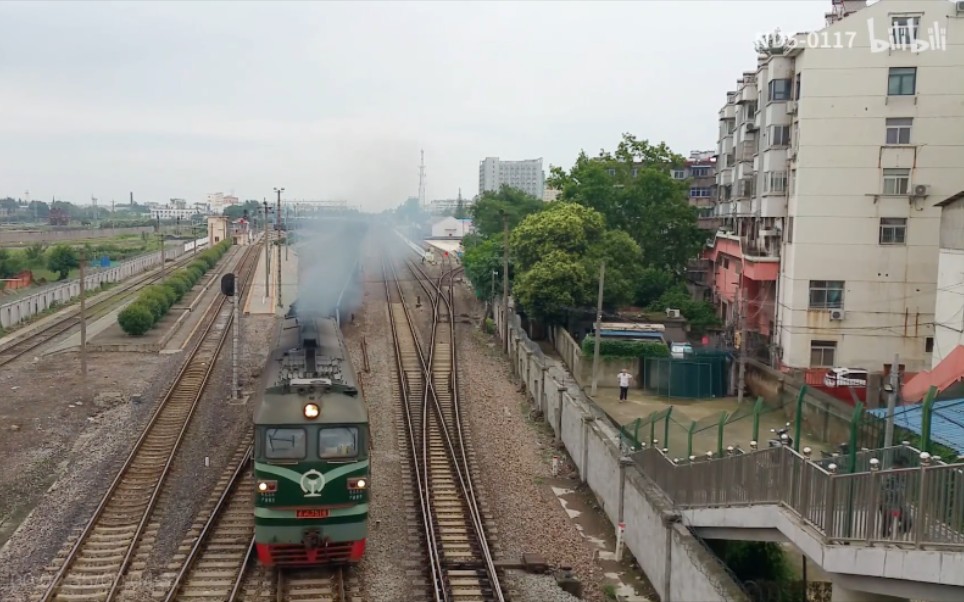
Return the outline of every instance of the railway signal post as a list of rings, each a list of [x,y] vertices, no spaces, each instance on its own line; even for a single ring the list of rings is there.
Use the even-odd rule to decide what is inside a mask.
[[[238,285],[237,278],[234,273],[229,272],[223,275],[221,281],[221,288],[222,294],[232,298],[233,326],[232,357],[232,397],[236,400],[241,398],[238,372],[239,354],[239,335],[240,325]]]

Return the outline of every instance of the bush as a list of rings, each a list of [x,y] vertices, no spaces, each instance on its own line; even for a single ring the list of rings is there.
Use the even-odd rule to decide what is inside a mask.
[[[487,334],[493,334],[496,328],[494,320],[490,318],[485,318],[483,325],[483,331]]]
[[[144,334],[155,324],[154,313],[138,300],[121,311],[118,317],[118,323],[126,334],[134,336],[140,336]]]
[[[635,358],[649,358],[670,357],[670,351],[665,343],[651,341],[605,340],[600,341],[600,355],[608,357]],[[584,355],[592,356],[594,352],[594,340],[592,336],[587,336],[583,341],[581,347]]]
[[[128,309],[135,307],[139,308],[127,313],[124,320],[128,322],[128,327],[123,324],[121,316],[125,314],[126,310],[118,316],[118,321],[126,333],[138,336],[143,334],[163,318],[176,301],[181,299],[208,270],[215,265],[231,246],[231,241],[225,241],[199,255],[188,267],[177,270],[161,284],[151,286],[145,289]],[[144,320],[145,311],[150,320]]]

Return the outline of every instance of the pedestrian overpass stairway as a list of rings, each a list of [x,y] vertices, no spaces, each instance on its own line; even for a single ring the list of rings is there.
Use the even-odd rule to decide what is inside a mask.
[[[633,460],[666,494],[683,523],[705,538],[791,541],[833,578],[850,589],[918,600],[964,601],[964,464],[947,465],[915,458],[918,467],[877,469],[881,465],[889,467],[893,449],[864,452],[863,462],[855,462],[857,472],[842,473],[827,461],[817,462],[786,447],[774,447],[739,455],[683,461],[671,459],[654,447],[631,454]],[[900,492],[901,517],[894,516],[891,492],[896,486]]]

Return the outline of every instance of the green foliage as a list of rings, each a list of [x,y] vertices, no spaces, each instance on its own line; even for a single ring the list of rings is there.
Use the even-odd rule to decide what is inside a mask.
[[[493,272],[496,272],[495,279],[496,295],[501,294],[502,286],[503,254],[502,236],[501,234],[485,239],[481,239],[476,235],[472,235],[463,239],[464,252],[462,262],[466,275],[471,283],[478,299],[488,298],[491,294],[493,286]]]
[[[543,201],[520,190],[503,185],[499,192],[488,191],[483,193],[470,210],[474,228],[483,237],[489,237],[503,232],[503,219],[500,211],[504,212],[510,230],[514,229],[525,217],[543,210],[546,206]]]
[[[42,269],[46,267],[46,244],[39,242],[30,245],[24,252],[26,260],[30,266],[35,269]]]
[[[58,273],[58,280],[66,279],[71,269],[79,267],[79,256],[75,249],[68,245],[64,244],[58,244],[51,248],[47,253],[47,266],[52,271]]]
[[[496,326],[495,321],[491,318],[485,318],[482,325],[483,331],[487,334],[494,334]]]
[[[551,250],[515,279],[514,295],[525,309],[533,314],[551,321],[561,320],[567,310],[585,304],[587,300],[585,295],[591,284],[591,278],[584,263],[578,257],[560,250]]]
[[[575,203],[555,202],[543,211],[527,216],[510,234],[510,248],[519,270],[528,270],[550,253],[555,251],[578,257],[586,255],[591,245],[601,237],[604,231],[603,217],[597,212]]]
[[[604,215],[609,228],[619,228],[630,234],[639,245],[648,265],[680,274],[688,261],[696,255],[705,236],[697,227],[697,210],[688,204],[688,184],[671,178],[671,167],[683,165],[683,158],[671,152],[665,144],[654,145],[625,133],[614,154],[602,150],[598,157],[591,158],[583,152],[568,173],[557,167],[552,168],[547,184],[560,190],[560,200],[572,201],[595,209]]]
[[[170,276],[161,284],[151,286],[144,289],[133,304],[127,308],[139,307],[123,318],[124,312],[118,315],[118,322],[125,333],[137,336],[142,335],[159,322],[172,306],[188,292],[206,271],[215,265],[231,246],[232,240],[226,240],[198,255],[198,259],[191,263],[189,267],[180,269]],[[142,317],[145,310],[151,319],[149,323]]]
[[[23,254],[10,251],[0,247],[0,278],[11,278],[22,272],[26,267]]]
[[[142,302],[137,301],[120,312],[118,316],[118,322],[125,333],[134,336],[140,336],[146,333],[154,325],[155,321],[154,312]]]
[[[671,273],[661,269],[649,267],[644,267],[641,272],[635,283],[635,292],[636,304],[642,307],[649,307],[655,303],[658,304],[660,297],[668,290],[678,283],[678,277]]]
[[[659,342],[651,341],[610,340],[602,339],[600,343],[600,355],[607,357],[636,358],[658,358],[670,356],[670,351],[666,344]],[[581,348],[584,355],[590,356],[594,355],[594,338],[590,335],[583,340]]]
[[[668,308],[680,309],[681,313],[688,321],[691,333],[698,336],[710,329],[720,326],[720,321],[711,305],[704,301],[694,300],[683,285],[675,285],[661,295],[659,299],[649,306],[654,311],[662,311]]]
[[[793,579],[794,574],[780,545],[772,542],[710,540],[706,542],[714,552],[733,572],[740,581],[757,581],[788,582]]]
[[[586,259],[587,270],[592,274],[598,273],[601,260],[606,260],[606,271],[604,281],[604,306],[611,308],[631,304],[635,298],[636,286],[644,270],[642,253],[639,247],[627,233],[621,230],[606,230],[600,239],[591,244]],[[590,298],[598,292],[598,284],[594,283],[589,292]]]

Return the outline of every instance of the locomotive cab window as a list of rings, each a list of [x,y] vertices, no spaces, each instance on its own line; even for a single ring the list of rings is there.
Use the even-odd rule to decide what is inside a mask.
[[[267,428],[265,432],[265,441],[264,450],[265,458],[271,460],[300,460],[306,458],[307,439],[305,430],[301,428]]]
[[[358,455],[358,449],[359,431],[357,427],[328,427],[319,430],[319,457],[323,459],[332,459],[353,458]]]

